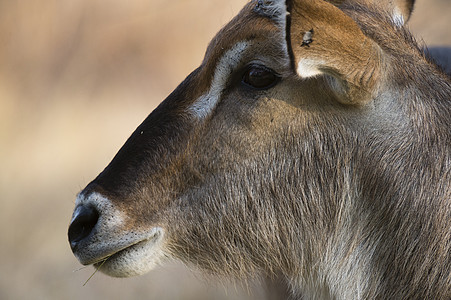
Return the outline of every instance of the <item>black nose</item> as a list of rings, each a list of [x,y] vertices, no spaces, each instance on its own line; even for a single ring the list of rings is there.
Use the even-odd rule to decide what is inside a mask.
[[[90,206],[85,206],[81,205],[76,208],[74,212],[74,218],[69,226],[68,235],[69,240],[72,250],[75,251],[79,243],[87,237],[88,237],[96,225],[99,218],[99,214],[96,209]]]

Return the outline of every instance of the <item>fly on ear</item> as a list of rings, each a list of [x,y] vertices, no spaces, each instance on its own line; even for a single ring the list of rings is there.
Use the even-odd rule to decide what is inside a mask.
[[[312,29],[308,31],[303,35],[303,39],[302,42],[301,47],[305,46],[310,47],[310,45],[313,41],[312,36],[313,38],[314,30]]]

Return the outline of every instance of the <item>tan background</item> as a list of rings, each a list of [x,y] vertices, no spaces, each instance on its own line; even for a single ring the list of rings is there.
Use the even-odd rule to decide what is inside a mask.
[[[81,267],[71,253],[66,234],[74,203],[75,194],[103,169],[133,130],[162,99],[191,71],[199,65],[208,42],[222,25],[238,12],[246,0],[144,0],[122,1],[81,0],[77,1],[47,0],[9,1],[2,0],[0,7],[0,299],[136,299],[146,297],[150,299],[245,299],[238,291],[215,288],[198,280],[197,276],[178,264],[171,264],[141,277],[123,280],[115,279],[98,274],[83,288],[83,283],[92,274],[92,267],[76,271]],[[413,32],[431,45],[451,45],[451,0],[419,0],[411,25]]]

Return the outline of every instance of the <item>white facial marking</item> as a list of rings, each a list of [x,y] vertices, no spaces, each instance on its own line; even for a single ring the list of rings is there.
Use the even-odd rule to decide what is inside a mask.
[[[196,118],[203,119],[209,116],[216,106],[220,99],[228,79],[231,74],[241,61],[242,55],[250,43],[242,41],[236,44],[221,57],[216,67],[213,79],[211,83],[210,90],[195,101],[193,105],[188,109]]]
[[[322,74],[324,73],[317,68],[321,65],[324,64],[322,61],[320,61],[309,59],[301,59],[298,64],[297,69],[297,74],[303,78],[308,78],[317,76]]]

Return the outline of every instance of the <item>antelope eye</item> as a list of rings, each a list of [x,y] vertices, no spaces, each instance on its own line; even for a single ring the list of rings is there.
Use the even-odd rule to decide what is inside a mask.
[[[276,84],[279,78],[274,71],[264,66],[260,65],[252,65],[247,68],[244,74],[242,80],[243,83],[253,88],[261,90],[270,88]]]

